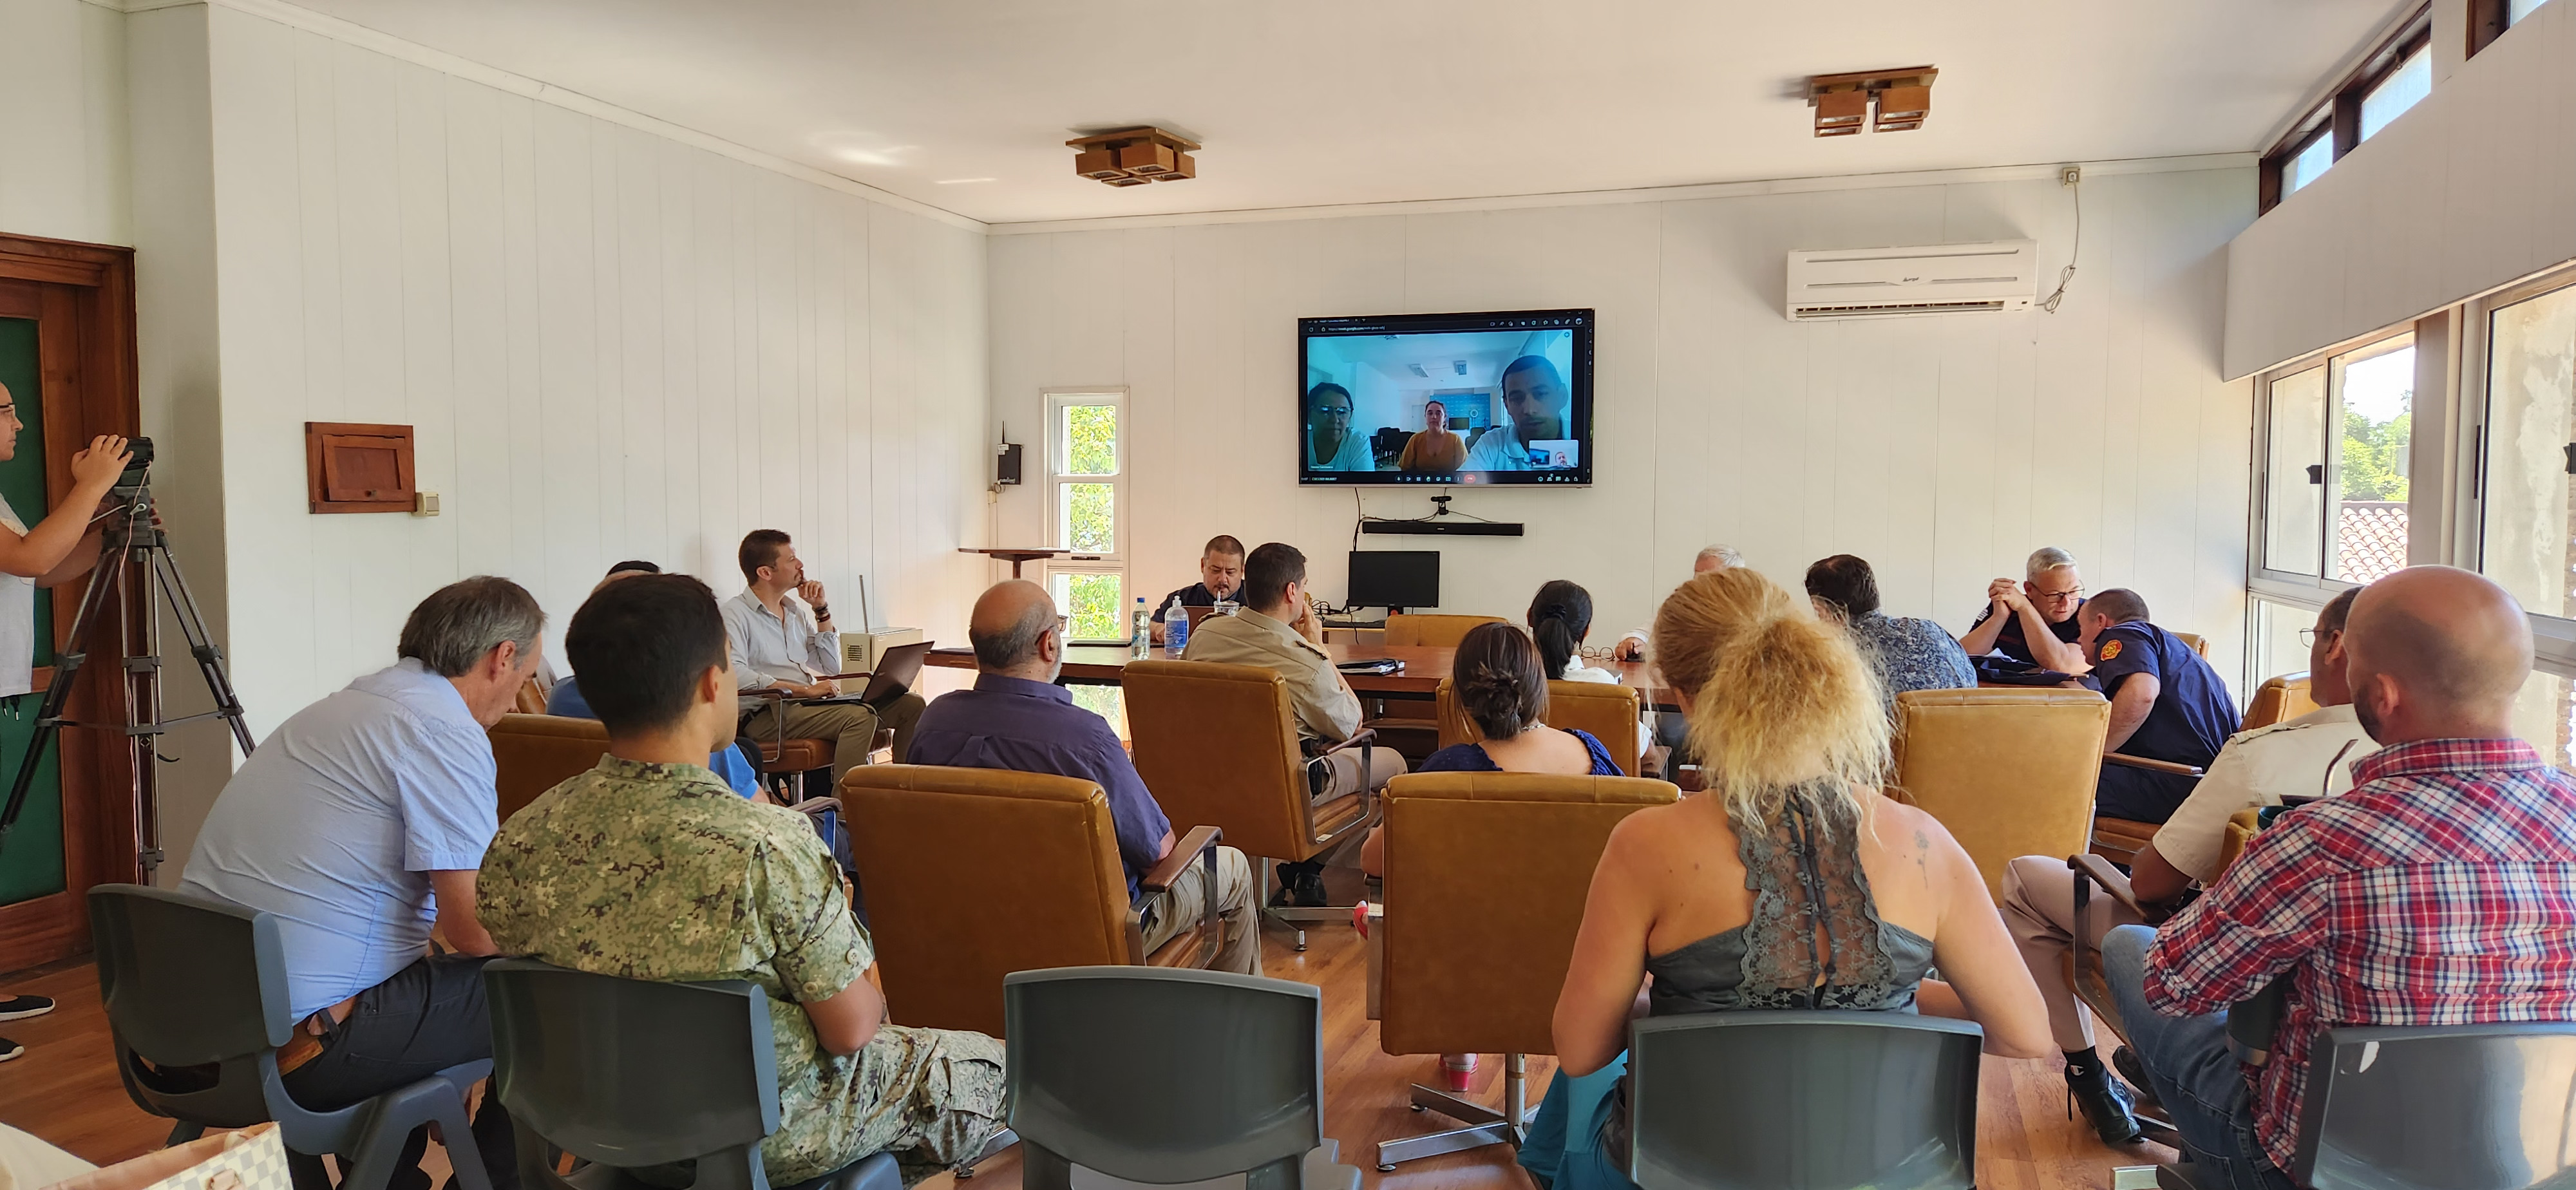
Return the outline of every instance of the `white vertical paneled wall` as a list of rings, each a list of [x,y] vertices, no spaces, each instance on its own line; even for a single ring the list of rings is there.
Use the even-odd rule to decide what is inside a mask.
[[[0,232],[121,245],[132,245],[126,110],[125,15],[108,6],[75,0],[0,0]]]
[[[258,733],[357,674],[390,662],[404,615],[428,591],[464,575],[496,572],[526,584],[549,610],[551,652],[569,615],[610,562],[636,556],[700,575],[724,596],[740,589],[734,545],[752,527],[787,529],[850,623],[866,575],[878,618],[957,639],[984,568],[954,550],[981,539],[986,425],[984,251],[982,235],[220,5],[208,10],[221,323],[223,503],[235,673]],[[443,494],[443,516],[309,515],[304,485],[305,421],[393,422],[416,426],[419,485]]]
[[[2076,552],[2090,587],[2135,586],[2168,626],[2209,635],[2222,672],[2234,677],[2242,643],[2250,388],[2219,378],[2227,241],[2253,218],[2254,171],[2238,168],[2096,175],[2085,183],[2082,267],[2060,312],[1798,325],[1780,314],[1787,250],[2037,236],[2052,281],[2075,230],[2067,192],[2050,179],[1884,187],[1559,208],[995,234],[989,252],[994,412],[1022,442],[1039,442],[1043,387],[1123,384],[1132,392],[1128,548],[1135,591],[1155,594],[1189,581],[1198,544],[1214,533],[1300,544],[1326,597],[1340,597],[1355,520],[1352,493],[1294,486],[1298,316],[1590,306],[1599,309],[1595,485],[1586,490],[1455,489],[1460,511],[1529,525],[1524,539],[1369,537],[1370,548],[1439,548],[1446,610],[1519,617],[1540,581],[1573,577],[1596,596],[1596,638],[1644,621],[1705,542],[1729,541],[1770,576],[1795,585],[1812,559],[1850,551],[1874,562],[1889,609],[1965,630],[1991,577],[2018,574],[2029,549],[2051,543]],[[999,540],[1044,540],[1045,492],[1031,484],[1001,497]],[[1404,517],[1430,512],[1423,489],[1364,489],[1367,512]]]

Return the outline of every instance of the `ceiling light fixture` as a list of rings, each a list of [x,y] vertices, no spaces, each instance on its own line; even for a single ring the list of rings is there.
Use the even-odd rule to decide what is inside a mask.
[[[1939,71],[1932,66],[1813,76],[1807,82],[1808,103],[1815,109],[1814,135],[1820,137],[1852,136],[1862,132],[1871,106],[1876,105],[1875,121],[1867,126],[1874,132],[1899,132],[1920,129],[1929,115],[1930,91]]]
[[[1080,176],[1115,186],[1134,186],[1159,181],[1185,180],[1196,176],[1195,160],[1189,155],[1202,147],[1196,142],[1155,127],[1133,127],[1091,135],[1065,142],[1077,150],[1075,172]]]

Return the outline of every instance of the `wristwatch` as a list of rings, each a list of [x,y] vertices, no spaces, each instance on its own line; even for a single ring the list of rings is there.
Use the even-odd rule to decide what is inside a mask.
[[[818,623],[832,618],[828,605],[818,605],[813,608],[814,617]]]

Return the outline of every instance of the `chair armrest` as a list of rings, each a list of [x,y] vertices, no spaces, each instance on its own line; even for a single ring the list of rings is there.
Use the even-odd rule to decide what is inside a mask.
[[[2228,1047],[2244,1065],[2259,1067],[2267,1064],[2296,972],[2295,968],[2282,973],[2248,999],[2227,1008],[2225,1030]]]
[[[2089,899],[2089,893],[2082,884],[2087,881],[2102,888],[2117,902],[2143,919],[2146,915],[2135,898],[2129,878],[2123,874],[2105,857],[2088,853],[2068,856],[2068,866],[2078,882],[2079,899]]]
[[[1308,759],[1318,758],[1353,747],[1374,744],[1378,734],[1374,728],[1363,728],[1347,739],[1334,743],[1314,747]]]
[[[1169,853],[1149,871],[1138,878],[1141,890],[1156,892],[1167,891],[1203,853],[1211,852],[1222,837],[1221,828],[1211,825],[1203,825],[1194,828],[1174,844]],[[1213,902],[1214,894],[1212,889],[1209,897]]]
[[[841,807],[841,803],[837,797],[826,796],[805,799],[786,807],[811,816],[828,811],[838,811]]]
[[[2106,763],[2195,778],[2203,776],[2205,771],[2198,767],[2109,751],[2103,758]]]

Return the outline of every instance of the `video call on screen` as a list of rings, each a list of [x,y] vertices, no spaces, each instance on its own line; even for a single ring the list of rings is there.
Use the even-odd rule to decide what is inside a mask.
[[[1542,311],[1485,315],[1430,315],[1359,319],[1309,319],[1301,321],[1302,378],[1298,443],[1301,482],[1313,484],[1588,484],[1590,480],[1591,311]]]

